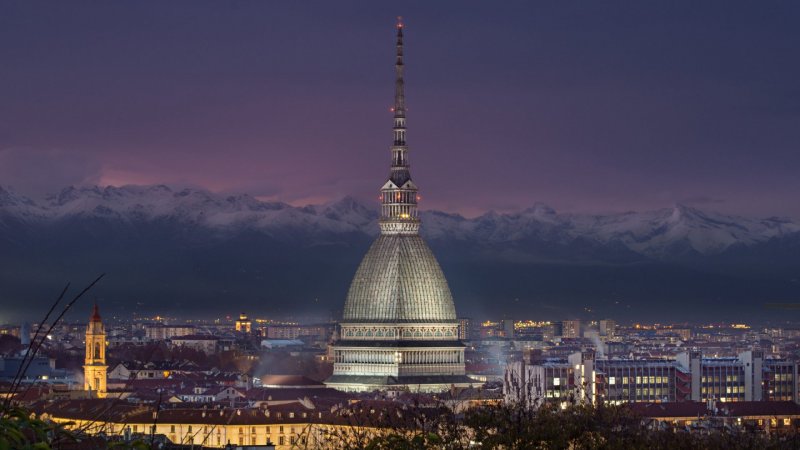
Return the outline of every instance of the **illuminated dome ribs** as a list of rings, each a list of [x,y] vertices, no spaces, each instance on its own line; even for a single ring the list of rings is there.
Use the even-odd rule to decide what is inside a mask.
[[[455,307],[446,279],[433,253],[420,236],[399,236],[385,235],[379,237],[373,244],[359,266],[350,288],[343,315],[343,322],[444,323],[456,321]]]

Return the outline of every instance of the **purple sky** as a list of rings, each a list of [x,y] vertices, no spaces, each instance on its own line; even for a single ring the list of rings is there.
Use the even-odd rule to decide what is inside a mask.
[[[34,196],[73,184],[168,184],[201,186],[215,191],[246,192],[263,198],[299,204],[315,203],[349,195],[373,201],[388,170],[392,97],[394,17],[403,14],[406,24],[406,76],[412,173],[422,190],[422,206],[473,215],[491,209],[519,209],[541,201],[562,210],[603,211],[667,207],[679,202],[716,210],[747,214],[800,216],[800,5],[796,2],[485,2],[325,2],[193,1],[161,2],[0,2],[0,183]]]

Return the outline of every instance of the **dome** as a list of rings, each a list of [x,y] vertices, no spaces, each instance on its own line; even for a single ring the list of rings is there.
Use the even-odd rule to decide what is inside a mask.
[[[408,323],[453,322],[457,320],[452,296],[442,270],[431,250],[419,235],[381,235],[372,245],[362,261],[351,284],[344,308],[343,322],[403,322]]]

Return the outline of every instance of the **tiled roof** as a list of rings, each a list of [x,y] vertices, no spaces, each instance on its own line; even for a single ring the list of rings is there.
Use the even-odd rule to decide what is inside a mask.
[[[709,411],[707,403],[701,402],[676,402],[654,403],[634,403],[627,405],[630,409],[644,417],[659,418],[717,416],[737,417],[758,416],[800,416],[800,405],[790,401],[746,401],[742,402],[716,402],[716,411]]]
[[[173,337],[169,340],[175,341],[176,340],[187,340],[208,341],[217,341],[221,338],[211,335],[202,335],[196,334],[194,335],[188,335]]]
[[[263,375],[260,377],[262,385],[281,386],[285,386],[289,387],[294,386],[324,386],[323,382],[316,381],[301,375]]]
[[[353,395],[330,388],[297,388],[293,389],[279,388],[255,388],[247,391],[245,394],[248,399],[254,401],[284,401],[295,400],[306,397],[315,401],[318,399],[329,399],[339,401],[351,398]]]
[[[634,412],[644,417],[659,418],[684,417],[700,417],[710,414],[706,404],[701,402],[665,402],[663,403],[632,403],[626,406]]]
[[[717,403],[717,409],[721,412],[718,414],[725,414],[733,416],[747,416],[770,415],[796,415],[800,416],[800,405],[790,401],[763,401],[759,402],[753,401],[748,402]]]

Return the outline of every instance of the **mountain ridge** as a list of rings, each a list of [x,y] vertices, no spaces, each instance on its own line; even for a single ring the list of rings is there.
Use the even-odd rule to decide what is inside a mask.
[[[655,259],[666,257],[679,246],[702,255],[717,255],[734,246],[749,246],[800,234],[800,225],[787,218],[756,218],[718,214],[679,204],[674,207],[648,211],[599,214],[561,213],[542,203],[537,203],[530,207],[519,211],[505,213],[490,211],[474,218],[466,218],[458,214],[434,210],[422,210],[422,235],[431,240],[469,241],[475,240],[489,244],[511,243],[534,239],[565,244],[581,240],[600,245],[620,244],[635,253]],[[43,223],[84,218],[115,220],[130,223],[163,220],[172,220],[218,231],[235,232],[245,230],[269,232],[294,228],[312,235],[316,233],[362,233],[368,236],[377,236],[378,205],[370,207],[349,196],[321,205],[294,206],[281,202],[266,202],[246,194],[231,195],[217,194],[201,189],[173,189],[165,185],[130,185],[119,187],[68,187],[45,198],[44,205],[8,189],[0,189],[0,211],[4,217]]]

